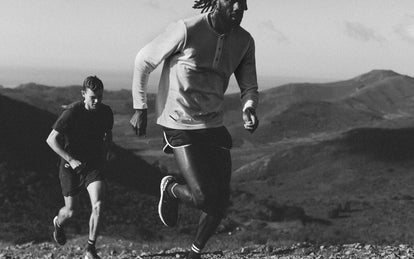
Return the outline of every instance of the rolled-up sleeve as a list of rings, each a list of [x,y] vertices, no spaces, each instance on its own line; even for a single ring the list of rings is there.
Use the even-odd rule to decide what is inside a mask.
[[[157,68],[158,65],[169,56],[181,50],[185,44],[186,36],[186,29],[183,21],[179,21],[168,26],[166,30],[139,51],[135,59],[132,87],[133,107],[135,109],[144,109],[148,108],[147,103],[147,95],[148,81],[150,73]]]
[[[257,108],[258,102],[258,88],[256,68],[255,53],[255,46],[254,41],[252,37],[250,37],[250,42],[248,46],[247,50],[241,62],[237,68],[234,73],[237,81],[240,88],[243,111],[250,107]]]

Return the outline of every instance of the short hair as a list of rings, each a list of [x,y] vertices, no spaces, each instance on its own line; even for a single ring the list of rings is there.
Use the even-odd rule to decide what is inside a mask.
[[[95,75],[96,76],[89,76],[85,79],[83,83],[83,87],[82,89],[84,92],[88,88],[93,91],[95,91],[100,90],[104,88],[102,81]]]
[[[193,6],[194,9],[201,9],[201,13],[212,11],[215,9],[217,0],[195,0],[195,2]]]

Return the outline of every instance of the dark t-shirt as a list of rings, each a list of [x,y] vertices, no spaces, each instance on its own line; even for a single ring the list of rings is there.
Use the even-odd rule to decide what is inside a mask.
[[[92,111],[85,109],[85,104],[81,101],[72,105],[66,110],[60,116],[53,126],[53,129],[64,135],[65,142],[64,145],[64,149],[76,159],[82,162],[102,160],[103,145],[105,133],[111,131],[113,126],[113,113],[110,107],[101,103],[97,109]]]

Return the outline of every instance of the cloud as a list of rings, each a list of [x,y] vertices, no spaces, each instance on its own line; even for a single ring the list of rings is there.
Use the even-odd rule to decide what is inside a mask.
[[[362,24],[353,22],[345,22],[345,26],[346,34],[350,37],[358,40],[367,42],[369,41],[384,42],[386,39],[378,33],[373,29],[366,26]]]
[[[405,18],[405,21],[402,23],[397,25],[394,30],[397,35],[402,39],[410,43],[414,44],[414,16],[409,16],[408,14]]]
[[[289,40],[281,31],[277,30],[272,20],[267,20],[260,22],[257,26],[262,33],[268,38],[272,40],[275,40],[280,43],[285,43],[289,42]]]

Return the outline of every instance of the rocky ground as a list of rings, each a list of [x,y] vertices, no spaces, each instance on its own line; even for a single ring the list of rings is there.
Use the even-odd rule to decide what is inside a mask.
[[[297,243],[289,246],[254,245],[226,250],[213,250],[207,251],[203,254],[203,258],[254,259],[254,258],[285,259],[307,258],[309,259],[320,258],[390,258],[414,258],[414,250],[412,246],[406,245],[398,245],[394,246],[359,244],[361,243],[339,245],[321,246],[308,243]],[[0,259],[35,258],[53,259],[54,258],[82,258],[84,250],[80,245],[76,244],[78,239],[70,241],[65,247],[59,247],[53,243],[47,242],[35,244],[31,242],[19,245],[7,246],[0,249]],[[149,246],[123,240],[112,240],[109,238],[104,238],[99,241],[105,242],[99,246],[99,254],[104,258],[133,258],[137,259],[144,258],[158,258],[162,259],[173,258],[185,258],[187,250],[177,247],[171,249],[154,251]]]

